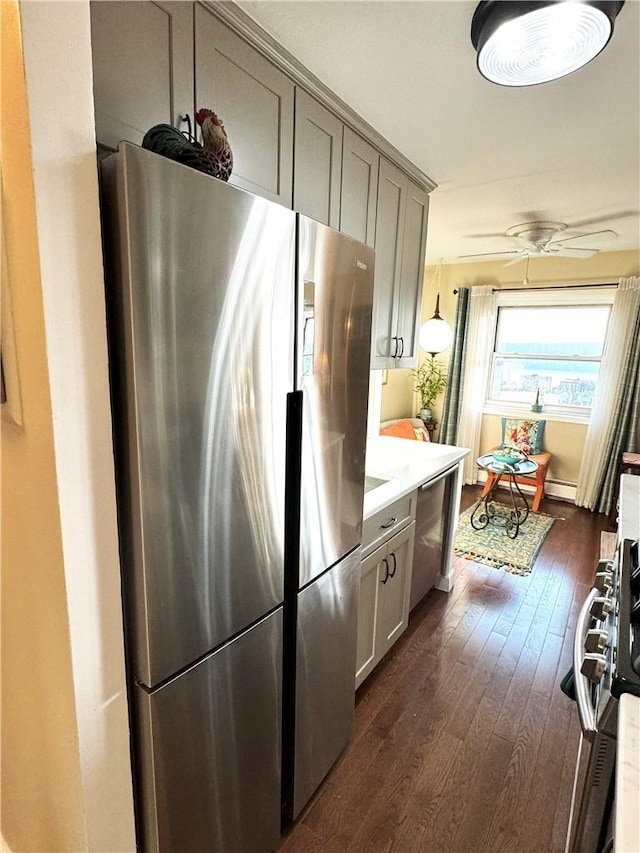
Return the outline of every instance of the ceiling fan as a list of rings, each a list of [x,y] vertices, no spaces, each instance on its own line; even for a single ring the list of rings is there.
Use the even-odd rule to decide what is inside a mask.
[[[611,230],[603,230],[556,238],[567,230],[568,226],[564,223],[549,221],[533,221],[510,227],[502,236],[509,238],[519,244],[520,248],[508,249],[498,252],[478,253],[459,256],[461,258],[473,258],[503,256],[514,256],[510,263],[514,263],[524,257],[545,256],[555,256],[579,258],[589,258],[601,249],[575,244],[589,238],[589,242],[610,239],[617,237],[617,233]]]

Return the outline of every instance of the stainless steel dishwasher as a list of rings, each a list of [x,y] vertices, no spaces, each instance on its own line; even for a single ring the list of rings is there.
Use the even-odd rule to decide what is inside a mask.
[[[410,610],[414,608],[427,592],[434,586],[437,576],[441,573],[449,544],[449,539],[453,534],[450,521],[453,510],[452,501],[455,496],[455,480],[458,467],[457,463],[418,488],[415,541],[410,594]]]

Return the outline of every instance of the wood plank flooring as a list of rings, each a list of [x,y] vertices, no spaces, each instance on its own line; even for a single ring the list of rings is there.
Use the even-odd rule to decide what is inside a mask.
[[[544,500],[540,509],[559,518],[546,539],[529,577],[517,576],[456,557],[455,584],[450,595],[434,590],[413,611],[407,631],[357,692],[354,739],[295,826],[282,841],[280,853],[485,853],[555,853],[564,849],[579,729],[575,705],[560,692],[559,683],[571,664],[572,642],[577,616],[595,570],[601,531],[609,529],[607,519],[564,502]],[[462,509],[470,506],[480,493],[477,487],[464,487]]]

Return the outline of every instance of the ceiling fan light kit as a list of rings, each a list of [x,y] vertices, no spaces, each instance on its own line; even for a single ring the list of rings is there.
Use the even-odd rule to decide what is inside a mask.
[[[602,0],[541,0],[537,3],[527,0],[485,0],[476,7],[471,26],[471,40],[477,52],[477,67],[485,78],[500,85],[515,87],[534,85],[554,80],[572,73],[589,62],[602,51],[610,39],[613,32],[615,18],[624,4],[624,0],[614,2]]]

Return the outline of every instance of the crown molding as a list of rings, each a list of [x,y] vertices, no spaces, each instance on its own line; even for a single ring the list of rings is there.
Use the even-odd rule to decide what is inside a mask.
[[[297,85],[302,87],[338,117],[343,123],[362,136],[382,154],[396,165],[416,183],[430,193],[438,185],[397,149],[305,67],[288,51],[232,0],[203,0],[202,5],[275,65]]]

